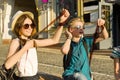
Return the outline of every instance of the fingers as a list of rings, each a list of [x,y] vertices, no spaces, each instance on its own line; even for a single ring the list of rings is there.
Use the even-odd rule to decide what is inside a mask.
[[[68,29],[66,29],[65,32],[65,36],[68,37]]]
[[[98,26],[103,26],[105,24],[105,20],[101,19],[98,19]]]
[[[66,34],[69,35],[70,33],[67,28],[66,30]]]
[[[63,9],[62,16],[60,16],[60,23],[65,23],[65,22],[68,18],[70,14],[68,10],[67,9]]]
[[[62,11],[60,15],[61,15],[61,16],[65,14],[65,9],[62,9]]]
[[[72,38],[72,34],[67,30],[69,29],[66,29],[65,34],[67,38]]]
[[[68,17],[70,14],[68,10],[67,9],[63,9],[62,11],[62,15],[65,15],[63,16]]]
[[[65,9],[65,15],[64,13],[65,17],[68,17],[70,15],[69,11]]]

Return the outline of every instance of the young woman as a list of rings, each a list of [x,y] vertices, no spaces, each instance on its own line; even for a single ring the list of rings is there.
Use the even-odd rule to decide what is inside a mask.
[[[49,39],[45,39],[41,40],[37,39],[33,39],[31,38],[35,35],[36,31],[36,25],[34,21],[34,17],[32,13],[31,12],[27,12],[26,10],[26,12],[18,11],[13,18],[12,25],[11,23],[12,29],[12,30],[17,37],[18,38],[16,38],[12,40],[10,45],[9,50],[5,64],[5,68],[8,69],[9,69],[15,65],[17,62],[18,73],[19,71],[18,77],[20,77],[16,80],[39,80],[39,78],[37,74],[38,70],[38,65],[37,54],[36,47],[40,47],[47,46],[51,45],[56,44],[58,43],[62,32],[63,26],[64,25],[60,25],[58,26],[56,31],[53,37],[54,38]],[[64,11],[63,15],[60,18],[60,24],[64,23],[66,21],[70,14],[69,14],[68,10],[64,9],[63,11]]]
[[[66,31],[67,38],[64,44],[61,49],[61,50],[64,55],[64,71],[63,76],[64,80],[89,80],[93,79],[91,77],[91,72],[89,64],[88,53],[89,52],[93,42],[93,37],[84,37],[84,22],[82,22],[80,18],[73,18],[68,24],[68,29]],[[103,27],[102,36],[100,36],[96,39],[95,43],[100,41],[101,40],[108,38],[108,34],[106,29],[104,25],[105,21],[102,19],[98,19],[98,20],[97,24],[100,29],[102,25]]]

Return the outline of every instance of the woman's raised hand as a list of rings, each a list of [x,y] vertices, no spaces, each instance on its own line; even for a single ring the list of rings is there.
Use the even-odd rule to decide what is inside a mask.
[[[67,9],[63,9],[62,12],[60,19],[60,23],[65,23],[65,21],[69,18],[70,14],[68,10]]]

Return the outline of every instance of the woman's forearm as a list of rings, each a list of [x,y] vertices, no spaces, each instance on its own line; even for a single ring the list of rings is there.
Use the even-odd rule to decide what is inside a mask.
[[[60,39],[62,33],[63,27],[64,26],[58,26],[58,27],[52,39],[55,43],[58,43]]]
[[[12,67],[19,61],[21,57],[27,50],[26,46],[25,45],[22,49],[10,56],[6,59],[5,64],[6,69],[10,69]]]

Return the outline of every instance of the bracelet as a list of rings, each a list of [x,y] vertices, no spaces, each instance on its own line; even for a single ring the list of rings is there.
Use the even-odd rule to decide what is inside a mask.
[[[64,23],[60,23],[57,25],[62,26],[64,25]]]

